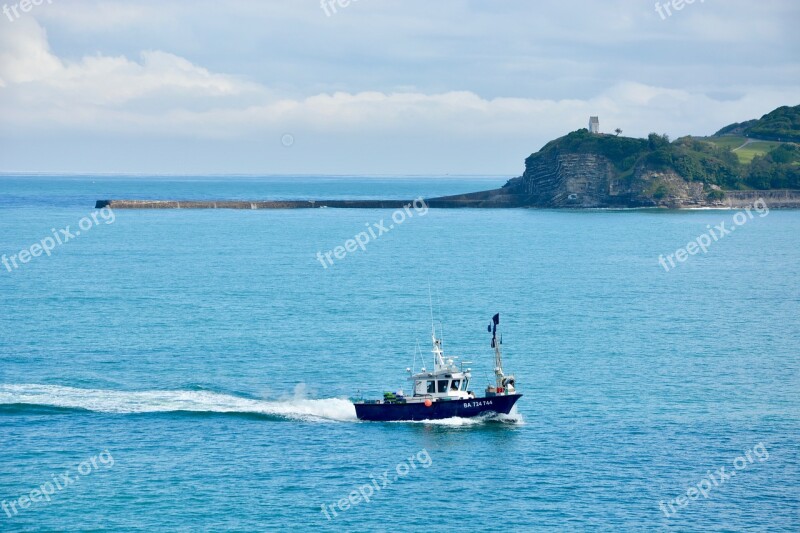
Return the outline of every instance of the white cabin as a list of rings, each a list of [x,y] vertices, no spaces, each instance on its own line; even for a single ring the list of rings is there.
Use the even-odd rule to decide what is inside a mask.
[[[468,389],[471,377],[470,368],[465,372],[456,367],[453,357],[445,359],[440,340],[433,335],[433,341],[434,367],[433,371],[427,371],[423,368],[421,372],[413,375],[409,378],[413,383],[413,389],[414,393],[412,398],[407,398],[407,401],[424,401],[428,399],[435,401],[439,399],[470,399],[476,396]]]

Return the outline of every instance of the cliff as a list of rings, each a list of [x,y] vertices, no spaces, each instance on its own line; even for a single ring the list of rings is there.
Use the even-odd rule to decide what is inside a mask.
[[[723,206],[720,195],[711,193],[719,188],[706,190],[703,183],[684,180],[674,169],[655,169],[643,164],[638,165],[627,175],[616,170],[613,163],[605,156],[592,153],[570,153],[557,150],[547,156],[529,160],[524,175],[511,181],[504,187],[510,193],[523,197],[519,202],[529,206],[553,208],[661,207],[675,208],[708,206],[708,205]]]
[[[602,155],[566,153],[556,152],[551,156],[530,161],[522,177],[511,181],[506,187],[528,197],[527,204],[542,207],[596,208],[601,207],[684,207],[706,205],[708,200],[702,183],[686,181],[673,170],[656,170],[639,164],[627,178],[616,171],[611,161]]]

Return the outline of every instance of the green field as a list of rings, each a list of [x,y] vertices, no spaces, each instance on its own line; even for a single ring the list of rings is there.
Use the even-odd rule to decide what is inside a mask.
[[[755,140],[743,148],[736,150],[738,148],[748,142],[748,138],[741,136],[721,136],[719,137],[705,137],[699,139],[716,145],[723,148],[734,150],[741,163],[746,164],[750,164],[756,155],[763,155],[784,143],[769,141],[759,141]]]
[[[741,136],[722,136],[720,137],[705,137],[697,139],[702,140],[716,145],[722,148],[726,148],[732,150],[742,145],[747,142],[748,138]]]
[[[764,141],[756,141],[740,149],[735,152],[742,163],[749,164],[756,155],[763,155],[771,151],[782,144],[778,142]]]

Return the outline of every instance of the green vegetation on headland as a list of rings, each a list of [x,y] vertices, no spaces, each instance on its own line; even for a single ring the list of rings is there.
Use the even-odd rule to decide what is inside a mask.
[[[778,142],[791,139],[800,141],[800,106],[780,108],[758,120],[729,126],[719,131],[724,134],[705,138],[683,137],[671,142],[666,135],[650,134],[647,139],[642,139],[590,133],[584,128],[549,143],[526,160],[529,165],[539,158],[545,158],[556,153],[591,154],[603,156],[613,164],[618,178],[632,178],[638,169],[646,168],[657,171],[673,171],[688,182],[701,182],[713,196],[718,189],[731,190],[762,189],[800,189],[800,145],[790,142]],[[723,132],[735,132],[739,135],[729,135]],[[768,138],[769,142],[761,141]]]
[[[783,106],[762,117],[761,119],[731,124],[718,131],[714,136],[703,138],[704,140],[725,148],[729,148],[736,153],[740,161],[746,165],[751,163],[758,156],[765,156],[785,143],[800,143],[800,106],[791,107]]]
[[[741,123],[734,123],[719,130],[713,137],[719,137],[727,135],[739,135],[749,138],[785,142],[800,142],[800,106],[783,106],[756,120],[752,120]]]

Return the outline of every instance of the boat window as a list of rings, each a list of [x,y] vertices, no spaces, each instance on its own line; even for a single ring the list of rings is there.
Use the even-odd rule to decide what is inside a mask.
[[[461,381],[462,380],[455,379],[457,380],[453,380],[451,386],[450,390],[453,391],[457,391],[460,389]]]
[[[464,379],[462,383],[462,391],[468,391],[469,381],[468,379]]]
[[[450,380],[439,380],[438,383],[438,392],[441,393],[446,393],[447,391],[448,381]]]
[[[428,381],[427,384],[427,392],[430,394],[432,394],[436,392],[435,387],[435,381]]]

